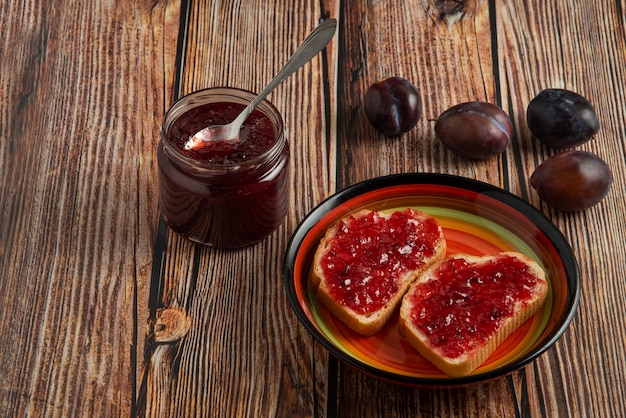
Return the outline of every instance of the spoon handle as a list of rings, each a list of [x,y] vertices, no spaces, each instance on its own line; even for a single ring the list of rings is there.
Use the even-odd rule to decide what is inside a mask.
[[[280,71],[258,95],[242,112],[232,123],[233,126],[239,126],[250,114],[254,109],[272,90],[319,53],[328,44],[335,34],[337,23],[336,19],[328,19],[313,30],[293,54],[288,61]]]

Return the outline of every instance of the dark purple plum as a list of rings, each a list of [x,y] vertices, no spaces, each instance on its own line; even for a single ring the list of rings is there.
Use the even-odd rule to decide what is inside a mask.
[[[570,212],[584,210],[600,202],[610,190],[613,180],[612,172],[606,163],[596,155],[585,151],[575,150],[568,150],[551,156],[538,166],[530,177],[530,183],[542,200],[560,210]]]
[[[364,98],[364,108],[366,116],[375,129],[387,136],[397,136],[410,130],[416,125],[421,115],[422,110],[421,99],[418,89],[406,79],[399,77],[392,77],[387,79],[373,83],[366,92]]]
[[[439,116],[435,126],[436,135],[446,147],[461,156],[474,159],[483,159],[503,152],[510,142],[513,132],[513,125],[507,114],[499,107],[490,103],[475,101],[458,104],[448,109]]]
[[[547,146],[559,148],[573,147],[588,141],[599,130],[599,123],[593,106],[587,99],[574,92],[562,89],[546,89],[539,93],[529,104],[527,108],[527,124],[533,135]]]

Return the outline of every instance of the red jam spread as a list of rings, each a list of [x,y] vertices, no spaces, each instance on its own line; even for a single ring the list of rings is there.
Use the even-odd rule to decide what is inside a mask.
[[[431,345],[440,349],[443,355],[449,358],[455,358],[487,343],[490,337],[497,331],[504,320],[512,315],[515,307],[519,301],[524,307],[533,296],[538,280],[527,265],[513,256],[497,258],[484,264],[474,265],[462,259],[449,259],[441,264],[436,273],[439,278],[419,285],[411,295],[413,306],[411,322],[426,335]]]
[[[394,212],[387,219],[376,212],[370,212],[364,216],[350,217],[349,222],[340,221],[336,232],[329,242],[329,249],[323,256],[321,261],[323,270],[331,296],[339,303],[350,308],[359,314],[366,314],[378,310],[398,292],[401,276],[409,270],[414,270],[422,266],[425,258],[433,255],[436,244],[441,240],[441,229],[434,219],[426,217],[424,221],[417,221],[414,217],[415,211],[408,209]]]
[[[264,113],[257,109],[252,112],[245,121],[239,134],[239,141],[221,141],[211,142],[195,149],[185,150],[185,143],[195,134],[207,126],[216,125],[223,125],[233,121],[246,106],[238,103],[214,102],[198,106],[190,110],[177,119],[171,128],[168,137],[171,142],[179,149],[181,153],[197,161],[218,165],[224,165],[237,164],[254,158],[267,152],[276,141],[274,126],[271,121]]]

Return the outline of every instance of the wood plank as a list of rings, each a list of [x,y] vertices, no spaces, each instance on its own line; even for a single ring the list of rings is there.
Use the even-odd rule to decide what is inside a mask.
[[[340,56],[339,119],[338,125],[339,147],[338,163],[343,169],[339,184],[340,188],[371,177],[402,172],[443,172],[481,179],[502,186],[502,181],[497,174],[502,162],[497,158],[481,161],[472,161],[458,157],[447,150],[434,135],[434,125],[439,114],[454,104],[466,101],[479,100],[498,104],[492,59],[490,23],[488,1],[453,2],[459,7],[452,14],[439,2],[411,3],[400,6],[383,2],[368,2],[352,3],[345,10],[345,41],[340,47]],[[370,84],[394,76],[401,76],[412,82],[422,94],[423,115],[415,128],[406,134],[391,139],[376,132],[366,119],[362,106],[363,95]],[[394,22],[385,25],[378,22]]]
[[[455,155],[443,147],[434,134],[434,125],[439,114],[454,104],[476,100],[500,104],[492,50],[494,42],[491,30],[489,2],[480,1],[407,3],[400,5],[382,2],[361,2],[345,8],[346,35],[340,49],[339,73],[343,80],[339,85],[339,100],[338,145],[338,163],[344,169],[338,181],[340,188],[368,178],[403,172],[434,172],[455,174],[484,181],[503,187],[506,180],[499,175],[501,166],[506,162],[504,155],[483,161],[468,160]],[[371,377],[348,366],[340,365],[336,415],[350,417],[399,416],[455,416],[462,415],[509,416],[514,414],[518,402],[509,388],[524,378],[522,374],[465,389],[406,388]],[[421,93],[423,104],[423,116],[414,129],[400,137],[388,138],[376,132],[366,119],[362,106],[363,95],[371,83],[392,76],[401,76],[414,83]],[[392,26],[377,22],[394,22]],[[446,8],[454,2],[454,9]]]
[[[282,281],[282,260],[290,235],[304,215],[333,191],[332,143],[328,139],[334,110],[327,97],[335,79],[325,63],[335,60],[332,48],[316,58],[276,89],[268,98],[283,115],[291,151],[291,185],[288,216],[284,224],[267,240],[250,248],[228,251],[194,246],[173,234],[167,235],[160,305],[165,308],[181,307],[191,319],[191,327],[186,335],[174,343],[148,346],[140,410],[146,416],[161,416],[166,412],[174,416],[209,416],[219,411],[220,416],[308,416],[313,412],[326,416],[327,354],[299,324],[288,303]],[[319,21],[337,9],[333,2],[320,3],[305,1],[251,1],[244,4],[226,1],[221,3],[192,3],[181,87],[181,95],[205,87],[226,85],[260,92]]]
[[[513,107],[519,134],[521,164],[518,169],[519,191],[554,221],[571,243],[581,268],[582,292],[580,307],[569,331],[547,356],[550,361],[537,370],[537,379],[552,389],[547,391],[531,386],[531,396],[545,403],[532,405],[546,411],[548,415],[612,416],[624,414],[626,394],[623,388],[624,375],[620,360],[624,355],[626,327],[620,319],[621,308],[614,297],[624,294],[624,282],[620,278],[622,261],[626,259],[623,215],[626,204],[620,192],[625,181],[620,168],[625,166],[625,143],[626,121],[621,116],[626,96],[622,88],[616,88],[624,83],[626,63],[626,50],[615,45],[625,45],[624,22],[615,2],[603,1],[583,4],[571,2],[532,2],[524,7],[503,5],[500,15],[499,37],[502,41],[502,73],[513,74],[502,87]],[[525,106],[538,92],[549,87],[569,89],[582,94],[594,104],[601,128],[593,140],[577,148],[595,153],[608,163],[615,175],[613,190],[602,203],[582,213],[566,214],[546,206],[530,188],[526,180],[538,164],[557,151],[548,149],[532,138],[525,121]],[[614,387],[614,399],[610,402],[605,395],[605,387]],[[559,363],[566,365],[565,371],[559,372]]]
[[[152,69],[172,69],[169,52],[175,48],[178,2],[103,3],[65,2],[62,7],[50,2],[24,2],[0,9],[2,27],[10,28],[3,38],[0,61],[3,71],[0,108],[0,263],[4,270],[0,285],[0,408],[12,416],[70,416],[81,410],[81,415],[127,415],[134,405],[136,354],[144,349],[137,322],[144,323],[144,312],[137,312],[137,307],[147,305],[148,283],[157,213],[154,152],[158,138],[158,127],[171,81]]]

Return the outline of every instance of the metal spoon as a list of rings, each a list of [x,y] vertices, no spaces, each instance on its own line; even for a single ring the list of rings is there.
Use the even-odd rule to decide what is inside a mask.
[[[274,88],[313,58],[326,46],[335,34],[337,23],[336,19],[329,19],[316,27],[303,42],[280,71],[257,97],[249,103],[245,109],[241,112],[235,120],[228,124],[224,125],[215,125],[206,127],[201,130],[188,139],[185,145],[185,149],[196,149],[202,146],[208,142],[221,141],[239,141],[239,132],[243,123],[255,108]]]

